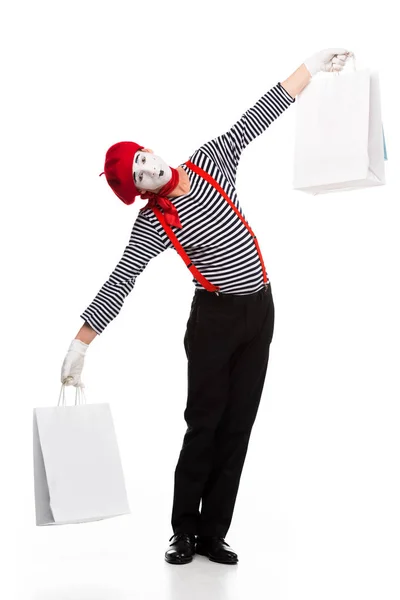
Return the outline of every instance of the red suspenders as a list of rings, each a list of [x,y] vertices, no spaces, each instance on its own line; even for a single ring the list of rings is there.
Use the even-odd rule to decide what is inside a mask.
[[[200,283],[205,289],[211,292],[216,292],[218,296],[219,287],[212,284],[208,281],[192,263],[189,257],[178,240],[176,236],[171,227],[166,224],[164,216],[161,212],[160,209],[156,207],[151,207],[160,222],[169,238],[173,244],[175,248],[193,275]]]
[[[163,214],[158,207],[153,207],[152,209],[175,248],[193,275],[207,291],[214,292],[219,296],[220,287],[215,286],[208,281],[193,264],[172,230],[172,228],[167,225]],[[196,173],[204,178],[208,182],[222,195],[244,224],[251,234],[256,246],[262,268],[264,285],[269,282],[258,242],[250,226],[235,206],[223,189],[211,175],[193,163],[189,160],[184,164]]]

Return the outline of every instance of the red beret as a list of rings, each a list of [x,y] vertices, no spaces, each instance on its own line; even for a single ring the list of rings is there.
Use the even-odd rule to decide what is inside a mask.
[[[140,191],[136,188],[133,177],[133,162],[135,153],[145,147],[132,142],[126,141],[116,143],[108,149],[105,159],[104,172],[108,183],[116,195],[126,204],[132,204],[136,196],[140,195]]]

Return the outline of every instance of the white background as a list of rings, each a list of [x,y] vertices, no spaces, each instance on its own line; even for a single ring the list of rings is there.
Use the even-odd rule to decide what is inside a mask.
[[[400,520],[399,287],[399,151],[397,23],[392,2],[385,0],[373,6],[359,0],[338,4],[320,2],[136,1],[14,2],[1,13],[2,94],[1,129],[2,378],[1,459],[1,597],[22,600],[179,600],[183,598],[300,600],[399,598]],[[291,189],[296,103],[243,152],[237,176],[238,199],[259,241],[273,289],[276,321],[264,391],[245,463],[232,524],[225,539],[239,555],[238,566],[219,565],[199,556],[189,565],[173,566],[163,561],[170,537],[174,471],[185,431],[186,363],[183,340],[194,288],[189,274],[176,252],[166,251],[145,268],[119,315],[88,348],[83,374],[88,402],[111,402],[132,513],[128,516],[82,526],[35,527],[32,452],[32,407],[57,404],[62,360],[83,322],[79,317],[119,261],[142,201],[128,207],[118,200],[99,173],[103,170],[105,152],[111,144],[127,138],[151,148],[174,167],[183,162],[204,142],[226,131],[269,88],[288,77],[312,52],[339,45],[355,52],[359,67],[379,70],[388,159],[386,187],[313,197]],[[70,403],[74,402],[74,388],[66,389]],[[261,186],[260,167],[268,185]]]

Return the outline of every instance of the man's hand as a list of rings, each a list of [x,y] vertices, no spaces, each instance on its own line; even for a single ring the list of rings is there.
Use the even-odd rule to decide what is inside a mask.
[[[345,65],[346,60],[354,54],[354,53],[343,48],[332,48],[330,49],[326,49],[314,54],[306,59],[304,64],[312,77],[319,71],[330,72],[337,72],[342,70]]]
[[[72,341],[63,362],[61,372],[61,382],[68,386],[69,385],[80,386],[85,387],[81,379],[81,375],[84,364],[84,356],[89,345],[76,338],[72,340]]]

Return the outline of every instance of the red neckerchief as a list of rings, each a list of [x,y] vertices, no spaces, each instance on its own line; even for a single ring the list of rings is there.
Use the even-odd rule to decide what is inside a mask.
[[[182,228],[177,209],[166,195],[178,186],[179,178],[179,173],[177,169],[170,167],[172,172],[172,178],[162,187],[158,193],[148,191],[140,196],[143,199],[149,199],[149,202],[142,208],[140,210],[150,209],[156,205],[163,209],[166,223],[172,227]]]

